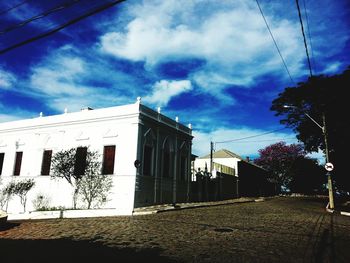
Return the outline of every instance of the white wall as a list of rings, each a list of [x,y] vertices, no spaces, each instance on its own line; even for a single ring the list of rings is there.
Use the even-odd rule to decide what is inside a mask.
[[[238,162],[241,160],[237,158],[213,158],[213,162],[219,164],[227,166],[235,169],[236,174],[234,175],[239,176],[238,166]],[[202,170],[200,171],[204,171],[205,165],[207,165],[208,172],[210,172],[210,158],[205,159],[203,158],[196,158],[194,162],[194,168],[197,173],[199,167]]]
[[[34,178],[36,185],[28,194],[27,210],[33,210],[32,200],[38,194],[45,194],[51,198],[51,206],[59,206],[72,207],[72,187],[64,180],[53,180],[48,176],[40,176],[43,152],[46,149],[55,152],[65,149],[81,146],[89,146],[91,150],[99,150],[102,161],[103,147],[107,145],[116,145],[116,151],[112,193],[108,198],[112,199],[104,206],[108,208],[115,208],[120,210],[122,214],[131,214],[133,209],[136,168],[134,167],[137,151],[137,143],[139,116],[139,103],[103,109],[58,115],[0,124],[0,151],[5,153],[4,163],[1,176],[2,180],[2,187],[12,180],[19,180],[29,178]],[[23,151],[23,155],[20,176],[13,176],[16,151]],[[23,211],[18,198],[14,198],[10,203],[8,212],[16,212]]]

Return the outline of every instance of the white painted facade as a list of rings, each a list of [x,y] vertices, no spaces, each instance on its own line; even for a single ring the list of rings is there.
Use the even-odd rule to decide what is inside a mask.
[[[56,179],[46,175],[41,175],[41,169],[44,150],[52,150],[52,154],[63,149],[82,147],[87,147],[91,150],[97,150],[101,155],[103,161],[104,146],[115,146],[114,173],[110,175],[113,181],[113,187],[106,203],[103,208],[114,209],[121,215],[131,215],[135,205],[135,197],[147,196],[153,197],[138,202],[148,204],[169,202],[169,200],[162,197],[162,193],[157,194],[157,183],[145,189],[140,181],[139,177],[143,177],[158,183],[162,180],[162,155],[166,145],[171,145],[171,153],[170,157],[172,173],[171,180],[172,184],[171,188],[173,201],[178,200],[177,188],[179,176],[179,155],[185,145],[187,155],[190,156],[192,136],[191,129],[141,104],[140,98],[136,103],[127,105],[94,110],[87,109],[77,112],[45,117],[41,116],[37,118],[4,123],[0,123],[0,153],[4,156],[0,175],[1,181],[0,190],[10,181],[31,178],[35,179],[35,187],[28,192],[27,211],[34,211],[32,200],[39,194],[46,196],[50,199],[50,206],[72,208],[73,187],[64,179]],[[14,197],[9,203],[8,213],[17,213],[23,210],[18,197]],[[19,175],[14,175],[16,152],[22,152],[22,161]],[[145,159],[150,161],[152,174],[145,177],[142,171]],[[143,156],[146,142],[150,147],[151,157],[147,158]],[[190,180],[190,169],[186,169],[186,182]],[[139,160],[141,164],[140,168],[134,166],[135,160]],[[189,165],[189,157],[187,161]]]
[[[234,175],[239,178],[238,163],[243,160],[240,156],[237,155],[226,150],[220,150],[219,152],[215,152],[214,151],[212,160],[213,164],[213,167],[210,167],[211,163],[210,155],[207,155],[202,157],[198,157],[194,160],[194,164],[193,167],[195,172],[197,172],[199,168],[203,172],[206,168],[209,173],[211,171],[213,175],[213,178],[215,178],[216,171],[220,172],[224,172],[220,170],[220,165],[232,168],[232,172],[229,173]],[[195,178],[194,174],[192,178]]]

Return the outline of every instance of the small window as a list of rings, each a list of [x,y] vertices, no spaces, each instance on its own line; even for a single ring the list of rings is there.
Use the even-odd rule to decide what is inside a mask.
[[[74,170],[74,175],[77,176],[81,176],[85,174],[86,163],[87,151],[87,147],[78,147],[76,151],[75,161]]]
[[[17,176],[20,175],[21,166],[22,160],[23,152],[16,152],[15,161],[15,165],[13,174]]]
[[[0,153],[0,176],[2,174],[2,170],[3,166],[4,158],[5,153]]]
[[[41,175],[50,175],[51,160],[52,154],[52,150],[45,150],[43,153],[42,165],[41,170]]]
[[[105,146],[104,149],[103,161],[102,174],[112,174],[114,173],[115,155],[115,146],[113,145],[111,146]]]

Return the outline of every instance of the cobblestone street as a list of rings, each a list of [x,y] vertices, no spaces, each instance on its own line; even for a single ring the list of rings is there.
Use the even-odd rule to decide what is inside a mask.
[[[278,197],[262,202],[239,203],[172,211],[147,215],[141,215],[129,217],[116,217],[73,219],[62,219],[30,221],[13,221],[0,231],[1,262],[69,262],[85,260],[103,262],[151,262],[151,260],[159,262],[350,262],[350,217],[325,212],[326,199],[297,197],[293,198]]]

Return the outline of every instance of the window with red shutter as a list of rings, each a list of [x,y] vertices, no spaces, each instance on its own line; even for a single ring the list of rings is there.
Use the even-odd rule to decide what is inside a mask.
[[[110,145],[112,146],[104,146],[103,163],[102,170],[102,174],[112,174],[114,173],[115,155],[115,145]]]
[[[50,175],[51,160],[52,154],[52,150],[45,150],[43,153],[42,165],[41,170],[41,175]]]
[[[74,170],[74,175],[79,177],[85,174],[86,163],[87,151],[87,147],[78,147],[76,151],[75,161]]]
[[[15,161],[14,173],[13,174],[17,176],[18,175],[20,175],[21,166],[22,160],[23,152],[16,152]]]
[[[0,176],[2,174],[2,170],[3,166],[4,158],[5,153],[0,153]]]

